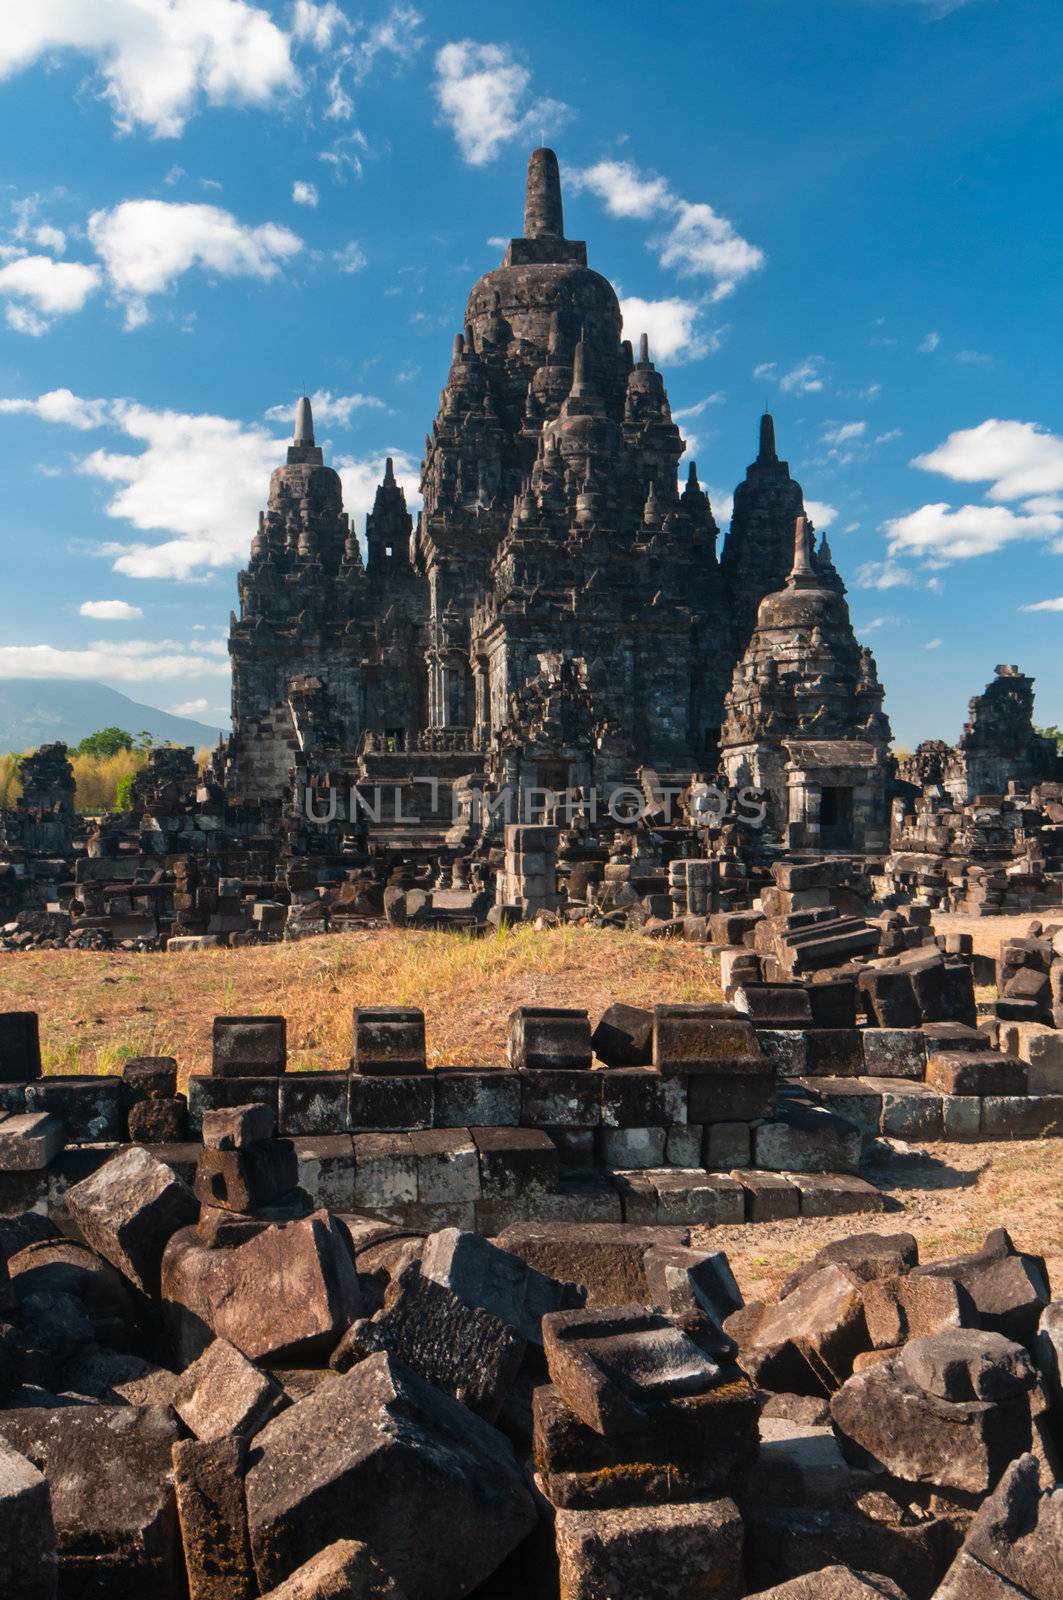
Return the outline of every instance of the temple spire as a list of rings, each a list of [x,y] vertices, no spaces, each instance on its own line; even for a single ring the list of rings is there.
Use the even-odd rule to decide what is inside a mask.
[[[769,413],[765,413],[761,416],[758,457],[759,462],[768,462],[777,460],[775,433],[773,417]]]
[[[313,446],[315,442],[312,411],[310,398],[304,394],[298,401],[295,417],[294,445]]]
[[[532,153],[528,166],[526,189],[524,236],[529,239],[544,236],[564,237],[563,208],[559,167],[556,154],[548,148],[539,148]]]

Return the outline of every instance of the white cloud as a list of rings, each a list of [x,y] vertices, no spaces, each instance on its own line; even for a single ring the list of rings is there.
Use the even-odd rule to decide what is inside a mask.
[[[141,608],[122,600],[84,601],[79,608],[79,615],[96,620],[124,621],[142,618],[144,614]]]
[[[39,225],[33,231],[32,236],[35,243],[45,250],[51,251],[53,255],[62,255],[66,248],[66,236],[63,230],[50,225]]]
[[[103,261],[113,288],[131,302],[126,326],[136,326],[146,318],[143,297],[164,291],[182,274],[196,266],[227,276],[275,277],[284,262],[304,248],[301,239],[285,227],[270,222],[254,228],[241,223],[230,213],[213,205],[141,200],[124,202],[111,210],[92,213],[88,225],[89,237]]]
[[[537,133],[556,126],[570,115],[568,106],[545,97],[528,104],[531,72],[514,60],[509,47],[466,39],[445,44],[435,55],[435,94],[444,121],[450,125],[464,160],[472,166],[488,165],[504,145],[533,131]]]
[[[942,638],[934,638],[926,642],[924,648],[928,651],[933,651],[941,647],[943,643]]]
[[[822,356],[812,355],[799,362],[779,379],[779,387],[785,392],[802,394],[820,392],[824,387],[824,370],[826,363]]]
[[[361,246],[355,241],[350,241],[341,249],[335,250],[330,254],[342,273],[351,274],[361,270],[367,265],[367,257]]]
[[[67,387],[43,393],[35,400],[20,398],[0,398],[0,414],[25,414],[34,415],[43,420],[72,426],[81,430],[87,430],[101,426],[108,420],[109,402],[98,399],[88,400],[75,395]]]
[[[208,711],[208,700],[204,697],[196,697],[171,707],[171,712],[175,715],[196,718],[199,714]]]
[[[867,425],[864,420],[830,426],[824,429],[822,437],[824,443],[837,446],[862,438],[866,432]]]
[[[320,5],[310,0],[296,0],[292,20],[292,37],[299,42],[308,44],[318,51],[327,51],[339,35],[351,33],[352,24],[335,0],[325,0]]]
[[[937,448],[914,459],[913,465],[960,482],[989,482],[988,497],[999,502],[1063,491],[1063,438],[1033,423],[991,418],[976,427],[954,432]]]
[[[316,208],[319,202],[319,193],[317,187],[311,182],[298,180],[293,183],[292,198],[293,203]]]
[[[939,333],[932,331],[927,334],[918,347],[921,353],[932,353],[939,348],[941,341]]]
[[[230,671],[228,663],[198,652],[196,645],[185,646],[173,641],[133,641],[127,644],[117,644],[106,641],[95,642],[83,649],[65,649],[44,644],[0,647],[0,678],[34,677],[56,679],[116,680],[125,683],[138,684],[205,675],[224,676]]]
[[[1063,612],[1063,596],[1060,596],[1023,606],[1021,609],[1025,612]]]
[[[113,559],[113,569],[130,577],[187,579],[204,569],[231,566],[245,559],[272,469],[283,459],[284,445],[263,428],[212,415],[189,415],[118,401],[113,406],[114,419],[131,441],[146,446],[136,455],[97,449],[80,463],[80,471],[115,486],[106,507],[107,516],[130,523],[135,529],[174,535],[161,543],[107,543],[99,552]]]
[[[702,307],[696,302],[675,297],[652,301],[636,297],[625,297],[620,302],[625,335],[636,344],[641,333],[648,333],[651,357],[656,361],[678,363],[699,358],[718,347],[718,337],[701,326]]]
[[[733,512],[733,492],[725,490],[717,490],[705,486],[717,524],[722,527],[730,522]]]
[[[310,396],[315,425],[337,423],[343,426],[349,425],[354,412],[365,408],[381,410],[386,409],[385,402],[375,396],[358,393],[347,395],[335,395],[329,390],[317,390]],[[289,424],[293,421],[296,407],[296,401],[271,406],[265,413],[265,420]]]
[[[657,241],[662,268],[675,267],[680,276],[707,275],[718,280],[712,298],[719,300],[730,294],[742,279],[763,266],[765,258],[763,251],[740,236],[731,222],[705,203],[692,203],[681,200],[676,205],[677,220],[667,234]]]
[[[881,562],[873,561],[862,564],[856,571],[856,580],[859,587],[870,589],[888,590],[893,588],[913,586],[914,580],[912,573],[891,560]]]
[[[806,499],[804,503],[806,513],[813,523],[817,531],[824,532],[837,520],[838,512],[836,508],[826,503]]]
[[[1004,506],[967,505],[952,510],[945,502],[925,505],[905,516],[890,520],[884,526],[891,556],[913,555],[932,562],[946,562],[989,554],[1017,541],[1045,538],[1063,532],[1063,517],[1056,513],[1020,514]]]
[[[710,406],[721,404],[726,400],[723,392],[717,391],[690,406],[678,409],[673,409],[672,414],[673,420],[678,421],[699,417]]]
[[[237,0],[35,0],[31,5],[7,7],[0,39],[0,78],[12,75],[57,52],[70,51],[91,57],[102,77],[104,97],[110,102],[117,127],[126,132],[140,124],[155,137],[177,137],[201,103],[267,106],[296,86],[287,37],[263,8]]]
[[[0,297],[8,301],[5,312],[7,323],[16,331],[38,335],[48,330],[50,317],[80,311],[88,298],[99,286],[102,277],[98,267],[82,263],[58,261],[44,255],[20,255],[0,266]]]
[[[741,237],[730,221],[705,202],[692,203],[676,195],[663,177],[642,173],[632,162],[607,160],[585,169],[578,169],[566,175],[575,191],[590,190],[603,204],[610,215],[627,218],[671,217],[669,229],[648,241],[648,247],[657,251],[661,267],[675,269],[680,277],[709,276],[717,281],[711,298],[719,301],[731,293],[739,281],[764,265],[764,252]]]
[[[565,178],[573,192],[588,190],[601,201],[610,215],[626,218],[647,218],[674,205],[674,199],[666,179],[659,177],[646,177],[630,162],[605,160],[587,169],[566,170]]]
[[[895,428],[875,436],[874,443],[877,445],[888,443],[902,436],[902,430],[899,428]]]
[[[878,616],[866,623],[857,624],[855,630],[859,634],[866,634],[867,632],[880,630],[881,628],[895,624],[897,619],[892,616]]]

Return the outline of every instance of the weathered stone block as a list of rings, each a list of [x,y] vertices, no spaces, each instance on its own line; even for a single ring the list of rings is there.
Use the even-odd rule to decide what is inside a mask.
[[[417,1165],[410,1136],[404,1133],[378,1134],[354,1134],[353,1142],[355,1163],[354,1190],[354,1203],[357,1209],[386,1216],[393,1210],[417,1200]]]
[[[419,1201],[433,1205],[482,1199],[478,1152],[468,1129],[435,1129],[410,1133],[410,1139],[417,1168],[417,1195]]]
[[[694,1075],[726,1076],[737,1071],[736,1063],[762,1060],[762,1053],[752,1023],[731,1007],[716,1005],[668,1005],[656,1007],[654,1012],[653,1063],[657,1071],[667,1076]]]
[[[242,1108],[253,1103],[262,1105],[270,1109],[275,1124],[278,1111],[280,1078],[276,1075],[260,1076],[219,1077],[209,1074],[190,1074],[188,1082],[188,1126],[192,1135],[201,1134],[207,1112]]]
[[[774,1172],[737,1169],[730,1174],[742,1185],[746,1197],[745,1206],[747,1220],[751,1222],[784,1220],[798,1217],[800,1210],[800,1192],[791,1181]]]
[[[665,1127],[685,1122],[687,1117],[687,1098],[685,1081],[681,1078],[664,1078],[649,1067],[615,1068],[595,1075],[599,1083],[602,1126],[619,1128],[657,1126]]]
[[[482,1192],[484,1200],[506,1200],[556,1191],[559,1183],[559,1165],[557,1149],[545,1133],[535,1128],[474,1128],[470,1129],[479,1156]]]
[[[600,1131],[602,1163],[608,1170],[635,1170],[661,1167],[665,1159],[666,1129],[662,1126],[647,1127],[603,1127]]]
[[[204,1149],[198,1161],[195,1180],[195,1193],[200,1203],[240,1213],[246,1213],[270,1204],[296,1186],[298,1174],[296,1158],[291,1141],[284,1139],[266,1139],[231,1150]]]
[[[0,1173],[34,1171],[45,1169],[63,1145],[63,1126],[57,1119],[45,1113],[25,1113],[0,1117]]]
[[[0,1592],[16,1600],[57,1600],[58,1571],[55,1538],[48,1483],[32,1461],[0,1437]]]
[[[579,1071],[530,1069],[521,1071],[521,1125],[527,1127],[596,1128],[599,1124],[601,1116],[598,1075]]]
[[[597,1058],[610,1068],[638,1067],[649,1065],[652,1059],[653,1012],[646,1009],[617,1002],[606,1009],[592,1035],[592,1048]]]
[[[468,1128],[474,1126],[516,1126],[520,1124],[521,1084],[517,1075],[505,1069],[467,1070],[447,1070],[434,1071],[432,1077],[435,1093],[434,1126],[442,1128]]]
[[[286,1019],[282,1016],[219,1016],[214,1018],[212,1074],[221,1077],[255,1077],[278,1076],[286,1070]]]
[[[199,1439],[178,1441],[173,1447],[173,1467],[177,1506],[188,1584],[189,1600],[251,1600],[256,1591],[243,1498],[243,1477],[246,1455],[246,1440],[218,1436],[206,1442]]]
[[[510,1013],[508,1028],[508,1059],[510,1067],[537,1071],[588,1069],[592,1063],[591,1031],[587,1012],[560,1008],[522,1006]]]
[[[363,1542],[343,1539],[335,1541],[309,1560],[278,1587],[270,1590],[263,1600],[406,1600],[395,1582],[374,1559]]]
[[[38,1016],[36,1012],[0,1011],[0,1083],[24,1083],[41,1077],[41,1064]]]
[[[703,1165],[711,1171],[717,1172],[746,1167],[750,1164],[752,1153],[752,1125],[745,1121],[711,1123],[706,1127],[702,1156]]]
[[[108,1600],[142,1600],[147,1593],[161,1600],[179,1600],[183,1593],[183,1570],[170,1453],[179,1433],[168,1406],[73,1406],[0,1411],[0,1438],[33,1463],[48,1480],[63,1594],[105,1594]]]
[[[192,1190],[167,1167],[140,1147],[130,1147],[66,1192],[66,1206],[84,1239],[144,1294],[157,1294],[163,1252],[172,1235],[197,1219],[199,1208]]]
[[[359,1074],[375,1076],[406,1076],[424,1072],[426,1067],[425,1025],[423,1011],[416,1008],[359,1007],[354,1011],[352,1070]]]
[[[351,1134],[339,1134],[299,1137],[291,1139],[297,1170],[297,1186],[309,1196],[313,1208],[347,1213],[354,1208],[355,1178],[355,1159]]]
[[[395,1076],[363,1076],[352,1072],[348,1079],[347,1130],[353,1132],[398,1132],[432,1127],[434,1113],[435,1073],[417,1075]]]
[[[742,1592],[742,1522],[736,1505],[730,1499],[718,1498],[689,1503],[596,1510],[558,1510],[554,1519],[562,1600],[611,1600],[620,1594],[637,1595],[640,1600],[735,1600]]]
[[[951,1051],[934,1051],[929,1056],[925,1074],[927,1085],[945,1095],[970,1096],[1023,1096],[1027,1090],[1027,1068],[1025,1063],[1015,1058],[989,1052]]]
[[[282,1135],[301,1135],[312,1136],[341,1134],[347,1130],[347,1109],[348,1087],[347,1074],[341,1072],[299,1073],[286,1074],[279,1085],[279,1130]]]
[[[234,1346],[223,1338],[214,1340],[197,1360],[187,1367],[177,1380],[172,1405],[187,1427],[199,1440],[210,1441],[239,1435],[250,1437],[284,1404],[283,1390],[268,1375],[257,1368]]]
[[[26,1084],[25,1107],[27,1112],[50,1114],[62,1123],[67,1144],[96,1144],[124,1140],[127,1132],[126,1105],[121,1078],[112,1077],[87,1077],[54,1075]]]
[[[249,1360],[311,1358],[329,1351],[345,1327],[361,1312],[361,1299],[352,1257],[343,1230],[327,1213],[321,1212],[283,1227],[271,1227],[229,1253],[210,1287],[213,1332],[236,1346]]]
[[[268,1591],[336,1538],[362,1539],[412,1600],[460,1600],[492,1573],[535,1524],[536,1513],[506,1440],[490,1425],[382,1353],[327,1382],[267,1425],[256,1437],[256,1459],[245,1477],[249,1528],[259,1587]]]
[[[868,1076],[877,1077],[922,1079],[925,1071],[926,1043],[922,1031],[917,1027],[898,1028],[886,1027],[863,1028],[861,1035],[864,1061],[864,1071]]]

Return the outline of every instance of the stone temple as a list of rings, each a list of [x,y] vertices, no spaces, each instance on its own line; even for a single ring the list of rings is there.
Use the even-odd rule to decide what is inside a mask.
[[[685,448],[645,335],[633,350],[612,284],[588,266],[586,244],[565,237],[559,167],[553,151],[540,148],[529,161],[523,236],[512,238],[502,263],[473,286],[422,463],[422,508],[415,527],[389,465],[365,529],[365,556],[342,505],[341,482],[316,445],[309,399],[301,399],[286,463],[275,470],[232,621],[233,733],[222,761],[230,797],[282,797],[294,766],[316,762],[361,779],[443,771],[448,781],[568,790],[633,783],[641,770],[682,781],[719,772],[768,791],[777,833],[793,845],[871,848],[884,839],[887,823],[885,751],[890,737],[873,660],[855,641],[831,552],[803,520],[801,488],[777,453],[772,418],[762,418],[757,457],[736,492],[732,525],[721,557],[712,509],[691,462],[680,487],[677,470]]]

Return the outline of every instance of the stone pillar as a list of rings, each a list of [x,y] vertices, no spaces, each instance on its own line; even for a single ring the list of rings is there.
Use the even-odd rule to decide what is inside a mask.
[[[555,827],[517,824],[506,826],[504,867],[498,881],[497,899],[499,904],[520,907],[525,917],[530,918],[539,910],[556,910],[560,902],[557,886],[557,857],[561,831]]]

